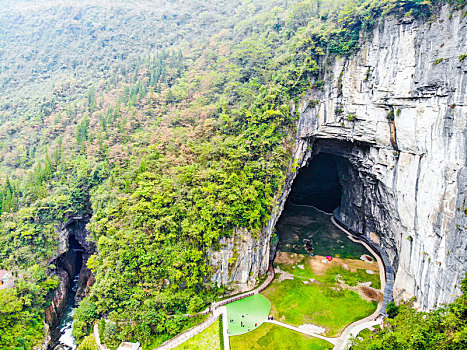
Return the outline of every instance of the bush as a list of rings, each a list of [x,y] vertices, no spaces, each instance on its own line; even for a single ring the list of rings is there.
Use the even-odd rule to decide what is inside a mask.
[[[108,346],[108,347],[117,346],[120,342],[119,332],[116,323],[110,321],[106,323],[105,329],[103,333],[103,339],[101,339],[101,342]]]
[[[398,308],[394,302],[392,302],[388,304],[386,308],[386,312],[389,318],[393,319],[394,318],[398,315]]]
[[[190,299],[187,311],[189,312],[187,313],[194,313],[200,311],[201,309],[204,305],[203,299],[197,295],[195,295]]]
[[[78,350],[99,350],[99,349],[95,340],[93,336],[91,334],[90,336],[86,336],[83,340],[83,342],[79,345]]]

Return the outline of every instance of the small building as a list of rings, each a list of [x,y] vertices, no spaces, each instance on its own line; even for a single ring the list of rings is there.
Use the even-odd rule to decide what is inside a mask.
[[[12,288],[14,285],[14,278],[11,272],[7,270],[0,270],[0,290],[5,289]]]
[[[118,348],[116,349],[119,350],[139,350],[141,345],[139,342],[135,343],[126,342],[122,342]]]

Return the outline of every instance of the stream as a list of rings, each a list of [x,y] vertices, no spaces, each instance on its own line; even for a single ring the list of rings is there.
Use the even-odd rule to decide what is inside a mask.
[[[59,337],[55,344],[54,350],[74,350],[78,347],[72,335],[73,319],[73,315],[76,308],[75,298],[78,287],[79,275],[83,261],[83,249],[79,244],[74,237],[70,237],[69,240],[70,248],[74,253],[74,277],[69,288],[67,303],[65,311],[60,321],[58,328]]]
[[[76,274],[73,280],[72,284],[68,298],[67,305],[65,312],[62,318],[59,326],[60,334],[60,338],[58,339],[58,343],[53,350],[76,350],[77,346],[72,335],[73,316],[75,308],[75,304],[74,300],[76,293],[78,284],[79,274]]]

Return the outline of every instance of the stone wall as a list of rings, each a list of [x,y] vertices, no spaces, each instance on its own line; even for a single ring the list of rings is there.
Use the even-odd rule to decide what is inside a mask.
[[[417,306],[423,309],[433,308],[442,303],[449,302],[459,293],[459,285],[467,269],[466,171],[467,75],[467,59],[460,61],[459,56],[467,53],[467,19],[445,7],[436,19],[424,23],[406,17],[402,20],[389,18],[379,24],[370,36],[362,40],[361,50],[349,59],[336,59],[325,75],[323,89],[310,90],[291,111],[299,114],[296,139],[290,161],[303,167],[313,154],[319,152],[318,147],[328,147],[323,140],[342,140],[351,145],[340,150],[353,165],[355,170],[341,169],[341,178],[345,187],[342,205],[336,212],[337,218],[354,231],[360,232],[379,244],[386,253],[393,267],[397,271],[394,292],[396,300],[417,297]],[[212,255],[213,264],[216,268],[213,281],[241,285],[241,289],[249,288],[254,278],[267,269],[270,239],[296,175],[296,169],[291,167],[270,221],[260,238],[254,239],[244,232],[221,242],[222,250]],[[228,261],[238,253],[238,261],[232,265]]]

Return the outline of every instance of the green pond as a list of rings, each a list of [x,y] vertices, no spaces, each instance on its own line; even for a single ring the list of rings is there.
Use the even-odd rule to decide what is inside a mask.
[[[280,219],[276,226],[279,238],[278,251],[289,252],[303,254],[338,257],[343,258],[358,259],[365,254],[373,257],[363,245],[350,240],[346,234],[332,223],[330,215],[307,205],[299,205],[288,202],[285,207]]]

